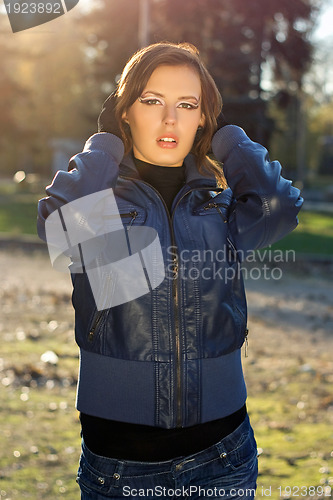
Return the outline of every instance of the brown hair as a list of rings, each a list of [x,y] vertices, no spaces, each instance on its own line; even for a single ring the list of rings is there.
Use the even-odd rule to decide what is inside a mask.
[[[154,70],[159,66],[164,65],[176,66],[184,65],[193,68],[197,73],[200,79],[202,92],[201,101],[202,112],[205,118],[205,124],[193,143],[192,153],[196,156],[199,171],[214,174],[219,184],[224,188],[226,184],[221,165],[207,156],[210,150],[212,137],[217,128],[217,118],[222,108],[222,99],[213,79],[199,56],[199,52],[196,47],[188,43],[175,44],[168,42],[163,42],[150,45],[139,50],[132,56],[125,66],[119,81],[116,93],[117,97],[116,117],[119,123],[125,147],[125,153],[129,153],[132,147],[132,139],[130,131],[121,117],[132,105],[141,94]]]

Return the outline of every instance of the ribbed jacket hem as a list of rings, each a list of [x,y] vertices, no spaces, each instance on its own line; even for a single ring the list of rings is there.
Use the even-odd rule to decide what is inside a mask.
[[[156,367],[154,362],[134,361],[123,360],[81,350],[80,357],[80,373],[78,385],[76,406],[79,411],[91,415],[112,420],[145,425],[156,426],[156,409],[164,414],[160,427],[169,428],[173,427],[174,416],[166,414],[166,408],[161,408],[161,400],[158,405],[156,400],[157,394],[155,377]],[[201,373],[202,378],[200,403],[201,407],[201,421],[190,423],[193,425],[221,418],[229,415],[243,406],[246,399],[246,391],[240,359],[240,351],[238,350],[230,354],[216,358],[201,359]],[[160,363],[167,367],[169,363]]]

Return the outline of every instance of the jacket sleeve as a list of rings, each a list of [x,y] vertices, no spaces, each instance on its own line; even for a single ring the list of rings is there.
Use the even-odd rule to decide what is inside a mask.
[[[302,205],[303,201],[299,190],[291,185],[291,181],[284,179],[281,175],[281,165],[276,161],[270,161],[267,150],[262,146],[250,140],[242,129],[233,125],[228,125],[217,131],[213,137],[212,146],[213,152],[218,161],[222,162],[227,183],[233,192],[234,200],[229,217],[230,231],[237,248],[244,251],[262,248],[270,245],[282,238],[294,229],[298,223],[297,215]]]
[[[97,133],[90,137],[86,143],[82,152],[72,157],[69,163],[68,171],[58,171],[51,184],[46,189],[47,196],[39,201],[38,208],[37,231],[40,238],[46,241],[45,226],[45,221],[50,214],[62,206],[69,202],[93,193],[109,188],[113,188],[116,182],[119,170],[119,165],[124,153],[124,147],[121,139],[109,133]]]

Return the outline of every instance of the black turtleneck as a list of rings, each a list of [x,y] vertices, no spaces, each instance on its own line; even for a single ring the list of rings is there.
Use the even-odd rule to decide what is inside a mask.
[[[173,167],[161,166],[148,163],[138,159],[134,158],[135,165],[142,180],[148,183],[158,191],[164,200],[170,212],[173,200],[177,193],[178,193],[185,183],[185,166]]]

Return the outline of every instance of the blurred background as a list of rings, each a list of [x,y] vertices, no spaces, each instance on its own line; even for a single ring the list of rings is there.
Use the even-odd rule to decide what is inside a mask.
[[[0,18],[1,42],[0,116],[1,138],[0,172],[4,175],[14,175],[17,170],[48,176],[57,154],[73,140],[73,148],[96,130],[96,119],[104,99],[113,89],[123,66],[134,51],[147,44],[162,40],[189,41],[198,47],[223,96],[225,113],[229,121],[243,126],[251,137],[269,147],[273,154],[277,154],[292,177],[304,185],[318,175],[333,175],[332,134],[333,52],[333,9],[331,0],[256,0],[249,2],[242,0],[138,0],[81,0],[78,6],[66,15],[44,25],[14,34],[10,30],[9,22],[3,8]]]
[[[284,175],[294,181],[303,191],[308,203],[306,208],[312,208],[311,202],[331,202],[333,198],[333,71],[333,0],[256,0],[249,2],[242,0],[156,0],[80,0],[78,6],[64,16],[38,27],[13,34],[3,4],[0,10],[0,56],[1,64],[0,87],[0,172],[3,193],[9,181],[14,180],[16,187],[38,189],[60,168],[66,169],[69,157],[80,150],[86,138],[96,131],[96,121],[103,101],[113,89],[125,63],[135,50],[149,43],[163,40],[192,42],[198,47],[222,94],[227,121],[242,126],[251,138],[268,147],[272,158],[279,158],[284,168]],[[21,232],[34,233],[36,228],[27,221],[7,224],[0,205],[0,231]],[[31,217],[31,207],[26,205],[27,215]]]
[[[13,34],[2,1],[0,5],[0,286],[0,499],[78,498],[79,494],[74,479],[80,444],[78,419],[74,407],[78,357],[74,340],[69,277],[52,271],[45,249],[36,237],[36,203],[58,169],[67,169],[69,157],[81,150],[86,139],[97,130],[97,118],[104,100],[113,90],[124,65],[134,51],[147,44],[164,40],[193,42],[199,49],[222,94],[227,122],[242,126],[251,138],[265,145],[270,150],[270,158],[281,160],[284,175],[300,188],[305,199],[298,229],[272,248],[260,262],[284,271],[279,280],[263,280],[248,272],[247,287],[250,305],[250,353],[245,367],[249,388],[249,408],[256,431],[260,455],[259,498],[331,498],[333,482],[333,286],[333,0],[80,0],[79,4],[65,15],[46,24]],[[294,251],[290,260],[281,252]]]

